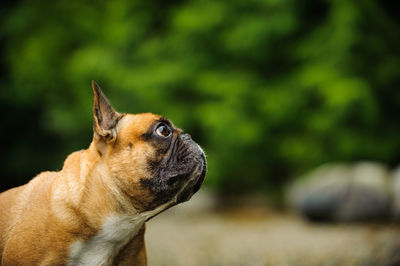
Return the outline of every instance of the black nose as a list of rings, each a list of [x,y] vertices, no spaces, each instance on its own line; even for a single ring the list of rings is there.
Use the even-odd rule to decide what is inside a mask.
[[[180,136],[181,140],[184,140],[182,141],[187,140],[191,140],[191,138],[190,134],[184,133],[186,134],[181,134]]]

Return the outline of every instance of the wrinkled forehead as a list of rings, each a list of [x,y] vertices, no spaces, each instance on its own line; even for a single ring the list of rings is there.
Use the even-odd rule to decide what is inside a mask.
[[[141,136],[147,132],[148,132],[151,127],[158,121],[164,119],[159,115],[154,114],[150,113],[144,113],[142,114],[126,114],[119,122],[118,128],[120,138],[123,139],[132,140],[130,141],[140,140]]]

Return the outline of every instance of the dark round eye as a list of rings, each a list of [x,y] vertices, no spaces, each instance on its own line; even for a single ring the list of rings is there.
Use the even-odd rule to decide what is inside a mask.
[[[157,135],[161,136],[162,137],[168,137],[171,133],[170,129],[165,125],[161,123],[161,124],[158,125],[155,131]]]

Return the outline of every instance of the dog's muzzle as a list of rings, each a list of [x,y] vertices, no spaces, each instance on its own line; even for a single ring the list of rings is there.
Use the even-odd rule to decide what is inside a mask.
[[[170,201],[174,198],[176,199],[173,204],[181,203],[190,199],[192,195],[199,190],[206,176],[207,168],[206,158],[204,152],[198,144],[192,140],[189,134],[180,134],[171,144],[169,151],[162,161],[154,174],[153,178],[141,180],[142,185],[148,188],[156,198],[145,208],[150,209]]]
[[[192,168],[192,170],[188,172],[185,186],[182,191],[177,198],[177,203],[183,202],[189,200],[193,194],[197,192],[200,188],[205,178],[207,170],[207,166],[206,159],[204,152],[200,146],[195,142],[191,138],[189,134],[180,134],[179,139],[180,143],[177,144],[182,148],[177,151],[178,158],[178,162],[180,161],[187,165],[188,169]]]

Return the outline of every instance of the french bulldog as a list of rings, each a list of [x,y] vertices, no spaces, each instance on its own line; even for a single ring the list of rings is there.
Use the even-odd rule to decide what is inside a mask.
[[[96,82],[92,81],[94,96],[93,114],[94,118],[94,135],[88,149],[71,153],[65,161],[62,170],[57,172],[42,172],[25,185],[11,189],[0,194],[0,261],[2,266],[15,265],[146,265],[147,261],[144,237],[146,221],[174,205],[189,200],[194,193],[198,191],[204,180],[207,169],[205,155],[201,147],[179,128],[175,127],[171,121],[161,116],[150,113],[138,114],[119,113],[114,110]]]

